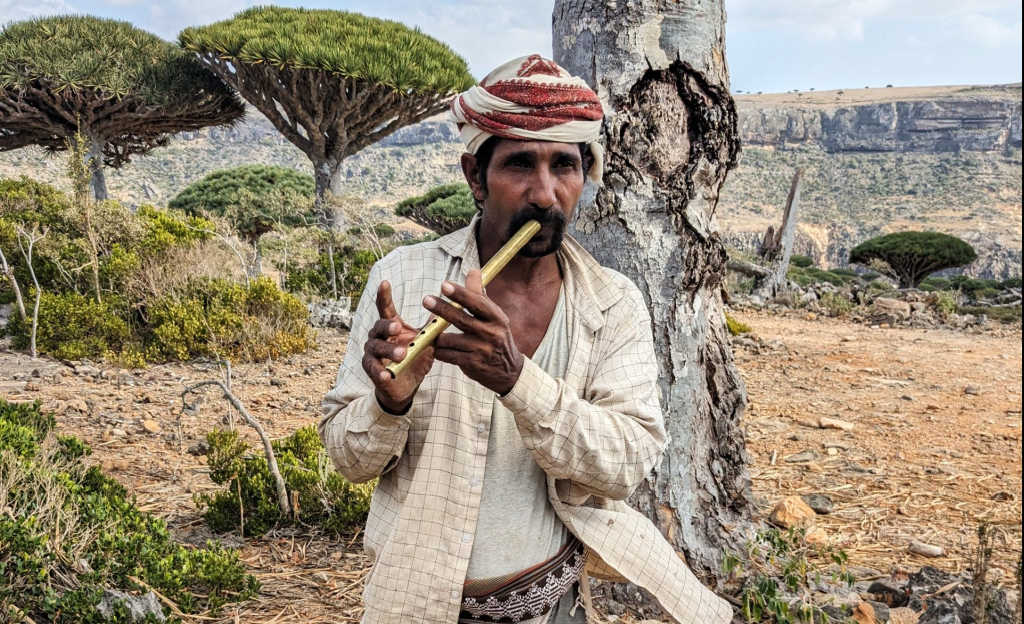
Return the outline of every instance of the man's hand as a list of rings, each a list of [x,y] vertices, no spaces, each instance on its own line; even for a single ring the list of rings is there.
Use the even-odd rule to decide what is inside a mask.
[[[461,310],[438,298],[429,296],[424,298],[424,307],[461,330],[463,334],[443,333],[434,342],[434,356],[437,360],[457,365],[467,376],[502,396],[512,389],[519,377],[524,363],[524,357],[515,344],[508,317],[500,307],[486,296],[483,291],[480,271],[472,271],[467,276],[465,287],[449,282],[443,282],[442,292],[465,308]]]
[[[385,367],[392,361],[401,361],[407,353],[407,345],[418,335],[418,330],[405,323],[398,315],[392,300],[390,283],[383,280],[377,290],[376,303],[380,318],[371,328],[364,346],[363,367],[376,388],[376,397],[383,409],[395,414],[402,414],[407,411],[420,384],[433,365],[434,350],[429,346],[408,369],[395,379]]]

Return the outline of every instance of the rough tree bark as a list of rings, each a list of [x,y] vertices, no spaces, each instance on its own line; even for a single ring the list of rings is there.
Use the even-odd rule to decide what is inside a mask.
[[[740,420],[746,404],[745,388],[734,364],[725,326],[720,291],[727,258],[714,218],[720,190],[738,155],[737,114],[730,94],[724,52],[724,0],[636,0],[626,3],[615,0],[556,0],[553,18],[554,59],[595,88],[605,108],[603,139],[607,152],[604,187],[583,197],[572,231],[600,262],[627,275],[644,293],[653,319],[663,405],[671,440],[662,463],[631,498],[631,503],[650,517],[687,560],[694,572],[714,588],[721,576],[724,551],[738,551],[751,524],[752,503],[746,451]]]

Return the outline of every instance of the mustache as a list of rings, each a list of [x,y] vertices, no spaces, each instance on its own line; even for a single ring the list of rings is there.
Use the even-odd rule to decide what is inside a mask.
[[[524,225],[531,220],[537,220],[543,228],[551,225],[556,233],[564,232],[567,224],[567,220],[564,214],[557,210],[532,207],[528,207],[522,209],[514,214],[510,221],[507,237],[510,238]]]

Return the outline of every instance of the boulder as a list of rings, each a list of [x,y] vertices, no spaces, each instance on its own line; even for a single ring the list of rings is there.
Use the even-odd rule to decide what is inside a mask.
[[[908,302],[897,299],[886,297],[879,297],[874,300],[874,306],[876,310],[883,313],[897,316],[901,318],[906,318],[910,316],[911,312],[911,307]]]
[[[798,495],[793,495],[781,500],[775,507],[770,516],[770,521],[774,524],[783,528],[804,527],[810,526],[814,522],[816,515],[814,510],[809,507]]]
[[[351,329],[352,320],[351,301],[350,297],[342,297],[338,299],[329,299],[308,305],[309,315],[309,321],[312,326],[322,328]]]

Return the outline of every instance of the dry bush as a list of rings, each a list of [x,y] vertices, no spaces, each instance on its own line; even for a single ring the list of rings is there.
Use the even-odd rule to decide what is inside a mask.
[[[171,248],[162,256],[143,263],[139,269],[126,278],[124,295],[131,301],[141,303],[151,301],[173,292],[180,292],[191,280],[207,278],[221,278],[239,282],[244,281],[245,275],[235,253],[219,240],[209,239],[190,246]]]

